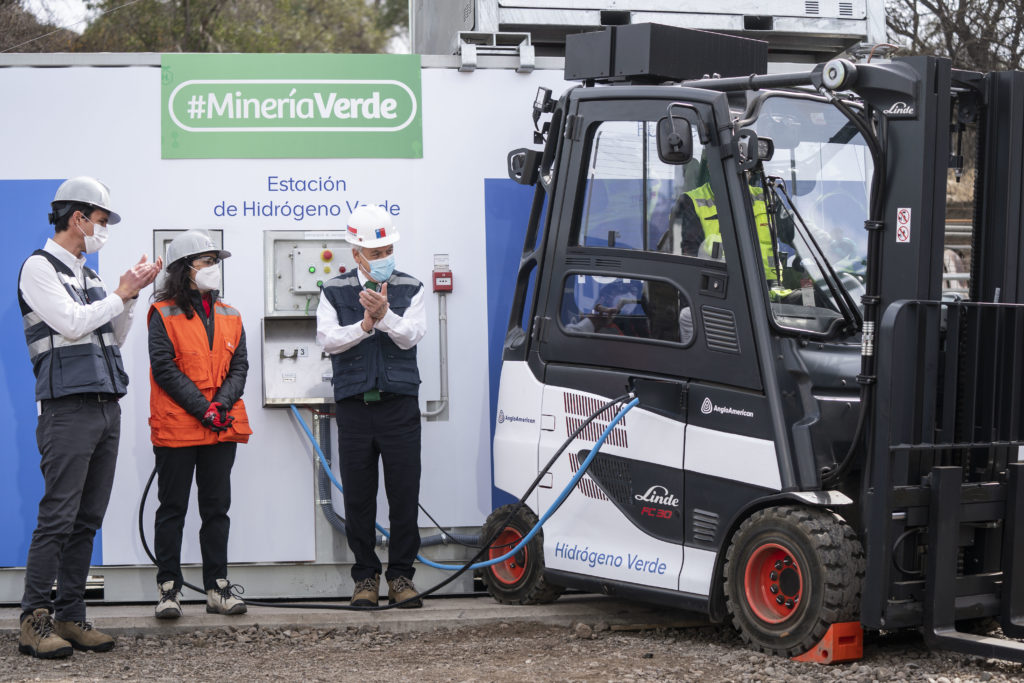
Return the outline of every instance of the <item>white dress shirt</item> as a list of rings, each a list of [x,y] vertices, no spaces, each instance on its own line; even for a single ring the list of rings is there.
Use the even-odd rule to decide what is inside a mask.
[[[362,320],[347,326],[340,325],[336,311],[325,295],[321,295],[317,311],[317,344],[330,354],[342,353],[370,337],[378,331],[386,333],[400,349],[409,349],[416,345],[426,333],[426,314],[424,300],[424,289],[422,286],[412,299],[410,305],[402,316],[389,309],[386,314],[376,322],[370,332],[364,332],[361,326]],[[361,270],[357,270],[358,283],[364,287],[368,279]]]
[[[42,255],[32,255],[24,263],[19,282],[19,288],[26,303],[49,326],[62,336],[70,340],[78,340],[108,322],[112,322],[116,344],[122,345],[131,326],[136,298],[125,302],[110,290],[104,299],[84,305],[74,300],[57,276],[53,265]],[[43,249],[57,258],[71,270],[82,287],[86,288],[84,270],[85,258],[75,256],[52,239],[48,239]]]

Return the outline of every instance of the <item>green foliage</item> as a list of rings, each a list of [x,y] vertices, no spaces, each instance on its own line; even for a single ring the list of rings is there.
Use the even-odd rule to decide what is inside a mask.
[[[105,13],[91,22],[76,46],[78,51],[151,52],[377,53],[384,51],[389,40],[405,28],[407,21],[407,4],[399,0],[142,0],[123,7],[125,0],[96,0],[91,7]]]

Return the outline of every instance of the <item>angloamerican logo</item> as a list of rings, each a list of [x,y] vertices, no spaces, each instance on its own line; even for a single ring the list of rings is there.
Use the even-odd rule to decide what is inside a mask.
[[[536,420],[532,418],[523,417],[510,415],[506,415],[503,410],[499,410],[497,422],[502,425],[505,422],[517,422],[530,424],[534,424]]]
[[[701,414],[708,415],[713,412],[726,415],[733,415],[751,418],[755,415],[752,411],[713,404],[710,398],[706,397],[702,403],[701,408]]]

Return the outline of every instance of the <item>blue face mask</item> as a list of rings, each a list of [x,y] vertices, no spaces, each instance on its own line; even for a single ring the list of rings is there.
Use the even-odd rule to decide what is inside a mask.
[[[370,267],[370,277],[380,283],[386,282],[394,271],[395,265],[395,259],[393,254],[377,260],[368,260],[367,262]]]

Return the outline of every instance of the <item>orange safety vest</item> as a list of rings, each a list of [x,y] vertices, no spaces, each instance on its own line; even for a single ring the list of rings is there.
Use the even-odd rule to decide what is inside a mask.
[[[214,302],[214,336],[211,350],[206,328],[197,313],[189,320],[172,299],[155,303],[150,308],[147,317],[147,324],[154,312],[159,314],[175,351],[174,361],[178,367],[197,387],[208,400],[212,399],[228,373],[232,357],[241,337],[242,327],[240,315],[237,310],[219,301]],[[228,412],[235,419],[227,430],[214,433],[172,399],[155,381],[150,371],[151,441],[156,446],[180,447],[216,444],[229,441],[246,443],[251,433],[244,404],[240,398]]]

